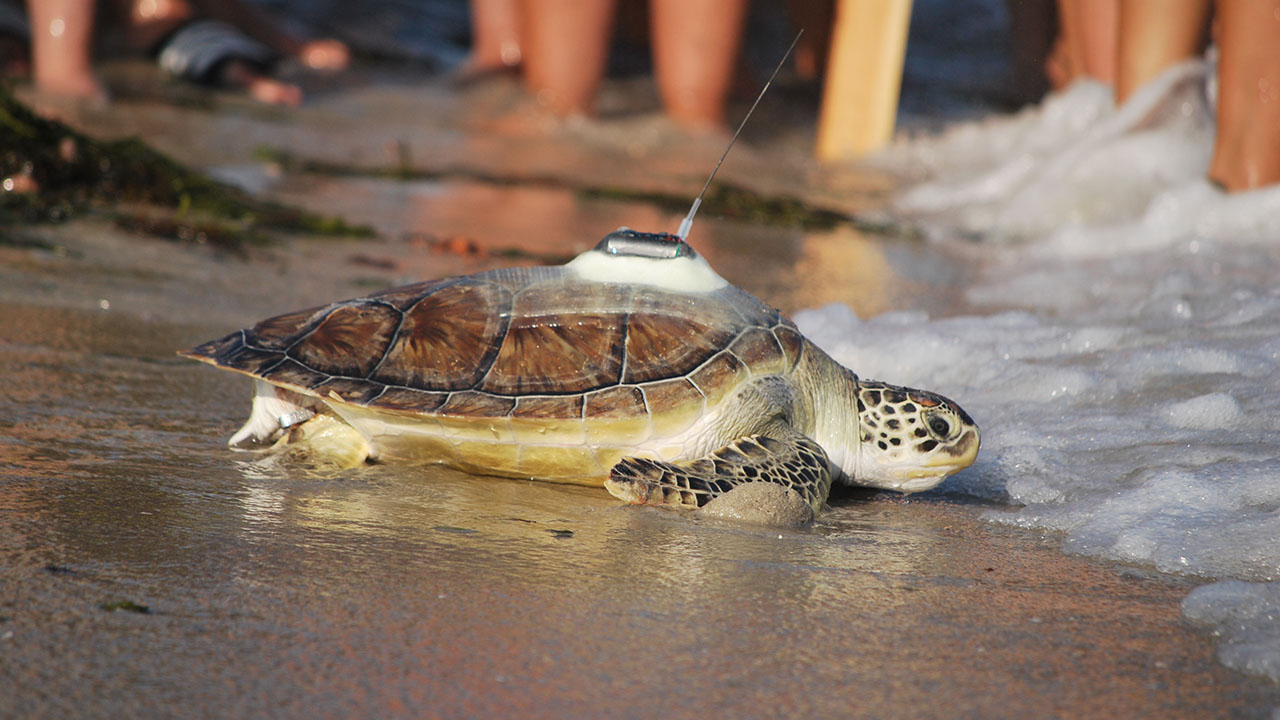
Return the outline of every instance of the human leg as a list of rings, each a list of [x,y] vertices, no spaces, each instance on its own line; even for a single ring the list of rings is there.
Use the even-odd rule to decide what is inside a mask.
[[[519,6],[516,0],[470,0],[469,4],[471,24],[472,45],[470,54],[465,64],[465,72],[478,73],[505,68],[514,68],[520,64],[522,53],[519,35]]]
[[[1219,62],[1218,121],[1214,152],[1209,177],[1233,193],[1280,182],[1280,0],[1218,0],[1216,7],[1219,25]]]
[[[617,0],[522,0],[519,9],[521,28],[524,82],[529,91],[535,94],[541,104],[557,116],[593,114],[596,94],[605,73]]]
[[[94,20],[97,0],[28,0],[28,12],[31,23],[32,68],[35,85],[40,91],[59,96],[105,101],[108,94],[92,69]]]
[[[1181,0],[1171,3],[1166,0],[1119,0],[1118,38],[1115,91],[1117,105],[1123,103],[1133,92],[1172,65],[1198,55],[1203,48],[1206,34],[1210,0]]]
[[[1116,72],[1117,34],[1119,15],[1118,0],[1058,0],[1060,28],[1062,34],[1066,76],[1064,80],[1068,83],[1080,77],[1089,77],[1109,85],[1114,85]]]
[[[748,5],[745,0],[651,0],[651,17],[655,78],[667,115],[678,124],[693,129],[715,129],[725,125],[725,105],[733,77]]]

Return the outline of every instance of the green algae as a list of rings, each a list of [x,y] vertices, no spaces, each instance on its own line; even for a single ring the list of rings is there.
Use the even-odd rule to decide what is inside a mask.
[[[0,178],[17,183],[0,193],[0,220],[27,222],[56,221],[93,212],[104,212],[117,218],[130,216],[118,210],[123,205],[141,205],[172,210],[174,224],[192,226],[181,234],[225,237],[227,247],[259,243],[272,231],[329,236],[373,236],[372,230],[365,226],[353,226],[338,218],[321,216],[254,197],[240,189],[221,183],[184,167],[135,138],[107,141],[93,139],[61,123],[35,114],[6,91],[0,90]]]
[[[122,611],[143,614],[151,614],[149,606],[143,605],[130,600],[119,600],[121,601],[106,602],[100,603],[99,608],[105,611],[112,612]]]
[[[620,186],[600,186],[578,185],[553,176],[514,176],[463,167],[455,167],[432,170],[409,167],[404,151],[399,151],[396,165],[367,167],[303,158],[281,149],[259,146],[254,154],[259,159],[277,164],[289,171],[337,177],[373,177],[402,181],[440,181],[452,179],[470,180],[500,187],[529,186],[570,190],[585,198],[648,203],[670,212],[684,213],[689,209],[694,196],[674,193],[640,191]],[[731,183],[716,181],[703,199],[700,212],[719,217],[768,226],[797,227],[813,230],[825,230],[852,219],[844,214],[813,206],[797,198],[765,195]]]
[[[709,188],[701,203],[700,212],[708,215],[766,226],[797,227],[809,230],[826,230],[850,219],[843,214],[811,206],[795,198],[765,195],[729,183],[717,182]],[[692,202],[692,197],[663,193],[643,193],[615,187],[599,188],[577,188],[578,193],[587,198],[647,202],[669,212],[682,213],[687,212]]]
[[[120,229],[174,242],[208,246],[241,257],[247,257],[249,247],[260,247],[269,245],[272,240],[270,236],[250,225],[240,222],[222,222],[206,220],[184,220],[170,216],[139,213],[123,214],[114,217],[113,224]]]

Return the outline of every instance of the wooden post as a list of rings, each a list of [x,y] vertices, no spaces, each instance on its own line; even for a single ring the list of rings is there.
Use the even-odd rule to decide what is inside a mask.
[[[818,128],[817,157],[824,162],[848,159],[881,148],[891,140],[895,123],[911,8],[911,0],[838,0]]]

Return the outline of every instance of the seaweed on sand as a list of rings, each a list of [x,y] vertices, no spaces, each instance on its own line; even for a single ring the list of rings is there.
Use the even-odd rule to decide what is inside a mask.
[[[401,143],[397,164],[389,167],[361,167],[305,158],[277,148],[259,147],[255,153],[259,158],[277,163],[291,171],[333,176],[368,176],[408,180],[436,180],[460,178],[498,186],[529,186],[570,189],[586,198],[649,203],[671,212],[686,213],[692,199],[690,195],[673,192],[648,192],[622,186],[581,185],[562,178],[542,175],[526,176],[496,173],[460,166],[426,169],[414,168],[408,159]],[[844,214],[814,206],[798,198],[771,196],[719,180],[704,197],[701,207],[703,213],[762,225],[792,227],[820,230],[827,229],[852,219]]]
[[[23,105],[11,93],[0,88],[0,220],[34,222],[59,220],[97,210],[121,218],[121,205],[143,205],[174,210],[180,225],[190,214],[205,216],[197,222],[226,224],[227,235],[245,243],[262,241],[262,231],[280,231],[324,235],[371,236],[369,228],[352,226],[337,218],[326,217],[256,198],[239,189],[213,180],[186,168],[135,138],[109,141],[95,140],[57,121],[41,117]]]

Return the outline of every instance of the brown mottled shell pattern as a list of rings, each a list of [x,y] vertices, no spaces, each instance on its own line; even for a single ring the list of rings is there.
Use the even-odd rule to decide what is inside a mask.
[[[754,374],[788,373],[796,364],[804,341],[789,318],[732,285],[709,293],[687,294],[646,286],[582,281],[563,267],[507,269],[396,288],[366,297],[278,316],[192,349],[187,355],[307,394],[392,413],[465,418],[597,419],[654,416],[696,400],[711,406]]]

